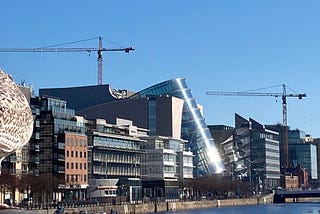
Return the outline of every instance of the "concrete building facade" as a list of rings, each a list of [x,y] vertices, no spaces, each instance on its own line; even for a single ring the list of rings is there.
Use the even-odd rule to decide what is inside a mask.
[[[179,197],[179,181],[183,181],[185,179],[189,179],[193,178],[193,153],[185,149],[186,140],[161,136],[151,136],[142,138],[147,141],[142,146],[143,153],[142,160],[144,164],[142,170],[142,184],[144,201],[148,201],[178,199]]]
[[[89,182],[88,197],[91,199],[96,199],[101,202],[111,202],[115,200],[134,202],[140,201],[142,200],[141,189],[141,169],[142,165],[141,155],[142,157],[141,145],[144,141],[140,140],[138,136],[147,136],[148,130],[139,128],[130,121],[118,118],[116,124],[109,124],[103,119],[98,119],[91,123],[88,120],[87,129],[88,143],[89,147],[88,156],[88,172]]]

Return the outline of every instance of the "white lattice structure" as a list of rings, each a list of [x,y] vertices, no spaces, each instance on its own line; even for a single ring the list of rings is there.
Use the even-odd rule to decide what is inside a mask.
[[[29,140],[32,134],[33,128],[33,118],[31,110],[28,101],[24,95],[14,82],[10,76],[0,69],[0,161],[4,159],[6,156],[15,151],[22,148]]]

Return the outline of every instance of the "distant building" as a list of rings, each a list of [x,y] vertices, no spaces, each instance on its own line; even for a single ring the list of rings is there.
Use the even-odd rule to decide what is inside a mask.
[[[295,175],[291,174],[293,173],[287,173],[289,174],[285,175],[285,181],[284,188],[287,190],[295,190],[299,189],[299,177]]]
[[[291,162],[293,167],[295,167],[299,165],[302,165],[305,169],[308,172],[310,181],[313,180],[318,180],[318,173],[317,154],[317,150],[316,145],[315,145],[308,143],[303,144],[299,143],[301,144],[289,144],[289,159]]]
[[[317,158],[318,172],[317,170],[318,175],[317,186],[320,187],[320,138],[314,138],[311,143],[315,145],[316,145],[317,149]]]
[[[306,136],[305,132],[298,129],[292,129],[288,128],[288,162],[287,166],[283,161],[281,166],[284,167],[295,168],[300,164],[308,172],[310,184],[312,184],[318,180],[318,163],[317,147],[313,141],[310,136]],[[278,124],[279,125],[272,125],[266,126],[269,128],[276,131],[278,130],[282,130],[282,125]],[[282,138],[280,138],[280,145],[282,145]],[[283,153],[280,153],[280,157],[283,157]]]
[[[287,189],[293,189],[293,187],[297,187],[296,186],[297,185],[292,183],[293,181],[291,180],[296,178],[293,177],[297,177],[298,179],[297,186],[302,189],[308,188],[309,183],[308,182],[308,173],[302,165],[298,164],[297,166],[293,167],[282,167],[281,169],[281,173],[284,178],[285,179],[281,179],[281,186]],[[292,178],[288,180],[288,176]],[[295,184],[296,182],[294,179]]]

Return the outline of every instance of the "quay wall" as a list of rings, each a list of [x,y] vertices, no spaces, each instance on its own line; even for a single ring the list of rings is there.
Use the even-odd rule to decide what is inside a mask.
[[[268,195],[261,197],[254,198],[236,199],[214,200],[193,201],[179,202],[162,202],[158,203],[136,204],[129,204],[106,206],[85,207],[65,208],[64,214],[77,214],[81,211],[88,211],[88,213],[101,213],[105,212],[107,214],[111,213],[111,209],[118,211],[119,214],[142,214],[162,212],[180,210],[193,209],[208,208],[228,206],[245,205],[251,205],[271,203],[273,202],[273,195]],[[43,214],[54,213],[55,209],[51,209],[47,210],[33,210],[38,214]]]

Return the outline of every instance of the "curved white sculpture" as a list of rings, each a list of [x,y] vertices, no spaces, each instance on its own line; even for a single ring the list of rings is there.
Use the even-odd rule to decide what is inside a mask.
[[[14,82],[10,76],[0,69],[0,163],[6,156],[15,151],[22,148],[25,144],[29,141],[33,131],[33,118],[29,103],[24,95],[18,87]]]

